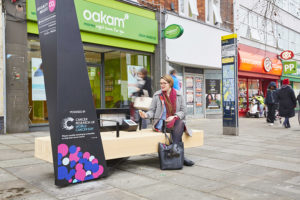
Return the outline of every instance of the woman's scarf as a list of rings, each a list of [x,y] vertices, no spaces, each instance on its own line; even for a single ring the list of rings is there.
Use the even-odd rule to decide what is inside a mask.
[[[173,88],[172,88],[168,97],[167,92],[163,92],[163,96],[165,103],[167,114],[166,118],[171,117],[169,116],[174,116],[174,115],[176,112],[176,102],[177,94],[175,89]],[[175,117],[173,120],[167,123],[167,128],[171,128],[173,127],[175,122],[178,118],[179,117]]]

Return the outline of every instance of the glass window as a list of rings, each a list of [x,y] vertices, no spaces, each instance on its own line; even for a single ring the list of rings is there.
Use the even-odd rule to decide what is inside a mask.
[[[205,10],[206,18],[206,22],[210,24],[215,25],[222,23],[221,15],[220,10],[220,0],[206,0],[205,3],[206,3]]]
[[[199,15],[197,5],[197,0],[188,0],[189,4],[189,16],[192,17],[197,16]]]
[[[238,95],[239,100],[238,98],[239,102],[238,104],[239,106],[239,110],[243,112],[246,112],[247,108],[247,79],[239,78],[238,83],[239,95],[238,93],[239,97]]]
[[[41,124],[48,123],[48,115],[46,99],[44,80],[41,55],[39,39],[29,39],[27,44],[28,46],[28,92],[29,90],[28,97],[29,101],[28,110],[29,118],[31,124]]]
[[[249,25],[254,28],[258,28],[258,17],[256,13],[250,12],[249,15]]]
[[[259,88],[260,88],[259,84],[259,80],[257,79],[248,79],[248,92],[249,98],[254,96],[255,95],[259,94]]]
[[[267,44],[271,46],[276,47],[276,42],[275,38],[273,34],[267,34]]]
[[[248,25],[244,24],[241,23],[238,32],[239,30],[239,35],[243,37],[248,37]]]
[[[239,15],[239,18],[238,18],[240,22],[244,24],[248,24],[248,10],[245,9],[241,7],[238,11]]]
[[[105,108],[113,108],[128,107],[131,96],[136,87],[137,81],[137,72],[142,68],[146,68],[148,72],[148,76],[150,77],[150,66],[151,56],[143,53],[135,53],[119,50],[113,50],[109,48],[105,48],[87,44],[84,44],[84,50],[87,67],[94,103],[96,108],[100,108],[102,100],[105,102]],[[48,116],[46,99],[43,76],[43,72],[39,39],[30,39],[28,41],[28,86],[29,92],[28,96],[29,100],[28,112],[31,124],[39,124],[48,123]],[[105,92],[105,96],[101,96],[101,88],[103,88]],[[104,78],[104,86],[101,87],[101,79]],[[105,74],[101,74],[102,69],[104,69]]]

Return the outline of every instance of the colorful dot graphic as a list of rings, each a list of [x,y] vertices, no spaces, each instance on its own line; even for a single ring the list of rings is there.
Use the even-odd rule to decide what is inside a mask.
[[[80,152],[81,148],[74,145],[69,146],[65,144],[59,144],[58,147],[58,179],[61,180],[66,180],[70,183],[76,183],[97,178],[102,174],[104,170],[103,166],[98,164],[98,160],[92,155],[88,152]]]

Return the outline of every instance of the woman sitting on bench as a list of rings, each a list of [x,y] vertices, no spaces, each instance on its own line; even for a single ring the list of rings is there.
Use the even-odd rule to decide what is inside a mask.
[[[176,146],[180,142],[182,142],[182,136],[185,131],[189,136],[192,133],[187,128],[184,120],[185,118],[186,109],[183,96],[179,93],[173,88],[173,80],[170,75],[166,75],[160,78],[160,84],[161,90],[157,91],[153,96],[152,104],[151,105],[150,110],[146,113],[142,111],[139,111],[140,116],[143,118],[154,118],[153,126],[153,130],[158,131],[162,131],[163,121],[164,119],[167,123],[166,128],[167,132],[171,133],[173,144],[172,154],[175,156],[179,154]],[[195,165],[194,162],[185,158],[184,159],[184,165],[189,166]]]

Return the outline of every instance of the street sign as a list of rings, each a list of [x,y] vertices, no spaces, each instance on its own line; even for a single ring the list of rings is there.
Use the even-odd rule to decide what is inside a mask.
[[[238,111],[237,88],[238,73],[237,54],[237,34],[232,34],[230,35],[222,36],[222,91],[223,113],[223,134],[226,135],[235,135],[235,136],[239,135],[238,122]]]
[[[89,80],[79,28],[75,10],[74,0],[36,0],[36,9],[42,58],[49,119],[53,161],[55,176],[55,185],[62,186],[100,178],[106,176],[107,170],[101,138]]]
[[[297,62],[295,61],[283,61],[283,66],[284,74],[292,74],[297,73]]]
[[[174,24],[170,25],[163,30],[163,37],[166,38],[170,39],[174,39],[178,38],[183,34],[184,30],[182,26],[177,24]]]
[[[294,57],[294,53],[292,51],[288,50],[285,50],[287,51],[283,51],[280,55],[280,58],[284,60],[289,60],[293,58]]]

